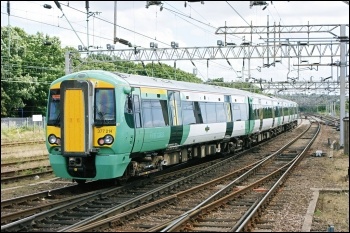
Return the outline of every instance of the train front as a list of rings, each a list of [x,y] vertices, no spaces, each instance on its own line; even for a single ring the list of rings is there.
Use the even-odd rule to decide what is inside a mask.
[[[49,159],[54,173],[57,177],[73,179],[79,183],[83,183],[87,180],[92,180],[109,179],[121,177],[130,161],[129,155],[131,148],[130,142],[126,142],[122,134],[118,134],[117,130],[123,132],[123,128],[121,116],[117,116],[117,112],[123,112],[124,103],[130,88],[124,81],[112,73],[100,71],[84,71],[65,76],[57,80],[51,84],[48,102],[47,114],[46,143],[49,154]],[[127,127],[124,133],[128,134]]]

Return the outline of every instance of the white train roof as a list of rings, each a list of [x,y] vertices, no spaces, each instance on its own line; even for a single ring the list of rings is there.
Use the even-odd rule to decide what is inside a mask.
[[[224,87],[204,84],[179,81],[174,80],[157,78],[132,74],[120,73],[114,73],[122,78],[128,83],[132,86],[143,87],[148,87],[163,88],[169,90],[189,91],[193,91],[213,93],[229,95],[234,95],[247,96],[255,98],[267,99],[271,100],[280,101],[284,101],[293,102],[288,100],[267,96],[260,94],[254,93],[233,88]]]

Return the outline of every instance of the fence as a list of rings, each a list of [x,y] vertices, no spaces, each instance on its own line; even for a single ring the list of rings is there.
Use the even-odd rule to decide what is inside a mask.
[[[1,118],[1,130],[8,130],[18,128],[33,128],[33,130],[36,129],[44,129],[46,125],[46,120],[44,116],[42,119],[42,121],[33,121],[33,119],[32,117],[22,118],[15,118],[9,117],[7,118]]]

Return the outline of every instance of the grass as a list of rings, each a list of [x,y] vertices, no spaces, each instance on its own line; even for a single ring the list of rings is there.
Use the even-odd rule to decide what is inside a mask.
[[[10,142],[27,141],[40,140],[44,140],[45,138],[45,129],[41,128],[35,128],[35,129],[27,127],[23,127],[15,128],[16,127],[8,129],[9,128],[3,129],[2,127],[1,132],[1,141],[4,142]]]
[[[315,216],[320,216],[322,214],[322,210],[321,212],[318,208],[314,213]]]

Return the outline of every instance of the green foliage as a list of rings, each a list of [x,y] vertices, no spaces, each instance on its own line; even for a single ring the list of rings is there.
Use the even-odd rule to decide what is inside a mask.
[[[19,111],[23,109],[24,116],[30,116],[34,114],[45,114],[48,88],[51,82],[64,74],[64,50],[61,49],[61,44],[58,38],[54,37],[52,38],[41,33],[34,35],[28,35],[21,29],[17,27],[1,27],[1,34],[2,43],[1,48],[2,52],[1,77],[1,116],[17,116]]]
[[[217,78],[215,79],[209,79],[208,82],[215,82],[213,83],[218,82],[222,82],[223,84],[224,80],[223,78]]]
[[[59,38],[39,33],[32,35],[27,34],[23,29],[16,27],[1,27],[1,38],[2,42],[1,47],[2,54],[1,73],[1,117],[11,117],[18,116],[29,117],[35,114],[40,114],[45,115],[46,110],[48,90],[51,82],[64,75],[65,75],[65,54],[69,51],[72,70],[74,72],[81,70],[101,70],[150,76],[159,78],[198,83],[202,83],[202,80],[191,74],[165,64],[159,63],[148,63],[148,64],[125,61],[113,55],[97,54],[91,54],[86,57],[82,58],[82,54],[72,47],[68,47],[62,48]],[[256,92],[260,92],[259,88],[249,83],[224,83],[222,78],[216,78],[209,84],[219,85],[229,87],[247,89]]]
[[[322,211],[318,209],[316,209],[316,212],[315,210],[314,214],[316,217],[321,215]]]
[[[81,70],[93,69],[98,70],[104,70],[114,72],[126,73],[131,74],[142,75],[173,80],[191,82],[200,83],[203,81],[194,75],[183,71],[179,69],[175,69],[168,65],[159,63],[159,64],[150,63],[146,64],[123,61],[119,58],[115,57],[111,57],[103,54],[93,54],[88,56],[85,60],[86,62],[80,64],[81,58],[79,53],[72,53],[72,59],[74,64]],[[78,71],[77,69],[73,71]]]
[[[248,91],[255,93],[259,93],[262,94],[262,93],[261,89],[257,86],[249,82],[224,82],[222,77],[217,79],[210,80],[205,84],[221,86],[225,87],[232,88],[240,89]]]

